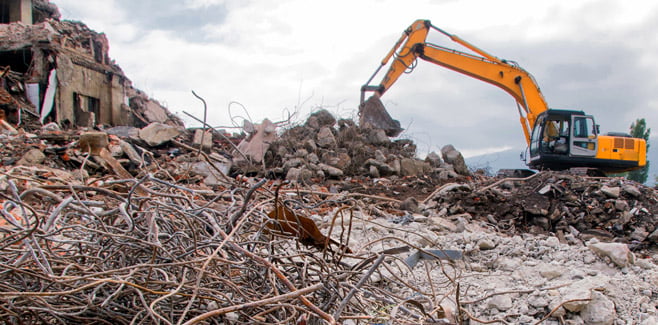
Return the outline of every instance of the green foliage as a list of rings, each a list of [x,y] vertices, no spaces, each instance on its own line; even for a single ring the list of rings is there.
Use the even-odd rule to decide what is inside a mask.
[[[638,138],[642,138],[646,140],[646,149],[648,153],[649,147],[649,138],[651,129],[646,127],[646,122],[644,118],[641,118],[632,123],[630,129],[631,136]],[[627,176],[628,179],[636,181],[640,183],[644,183],[648,180],[649,166],[651,162],[647,161],[646,166],[641,169],[629,172]]]

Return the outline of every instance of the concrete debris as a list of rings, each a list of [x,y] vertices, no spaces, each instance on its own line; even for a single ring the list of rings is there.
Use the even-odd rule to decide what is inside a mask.
[[[168,125],[158,122],[154,122],[139,130],[139,138],[146,142],[150,146],[158,146],[170,141],[179,136],[182,132],[180,128]]]
[[[611,198],[618,198],[620,195],[621,191],[620,187],[614,186],[612,187],[610,186],[605,185],[601,187],[600,191],[607,196]]]
[[[10,198],[10,180],[21,180],[18,190],[63,188],[66,192],[71,183],[98,193],[131,193],[136,199],[171,200],[160,208],[171,207],[192,191],[209,191],[201,206],[183,208],[184,214],[204,226],[193,229],[199,247],[222,230],[228,220],[246,220],[249,231],[236,237],[251,241],[249,233],[276,236],[277,240],[263,239],[269,245],[287,242],[282,251],[300,249],[293,241],[305,238],[303,232],[279,233],[276,225],[262,226],[271,221],[260,219],[273,209],[271,194],[280,186],[287,209],[314,222],[325,240],[314,240],[303,252],[290,251],[297,256],[322,256],[322,242],[329,238],[335,252],[346,244],[358,258],[345,255],[339,263],[323,262],[353,275],[372,267],[379,251],[395,250],[400,244],[413,245],[394,259],[385,258],[390,267],[375,273],[368,284],[403,297],[417,297],[418,291],[404,283],[416,283],[416,288],[430,288],[433,282],[437,296],[447,297],[446,308],[452,307],[453,323],[456,300],[448,293],[458,281],[462,289],[461,306],[475,319],[505,319],[511,323],[535,323],[554,310],[548,320],[577,323],[608,324],[612,320],[638,324],[657,316],[655,297],[658,292],[658,257],[655,253],[658,211],[657,191],[619,178],[591,178],[545,171],[523,181],[499,179],[478,174],[467,177],[456,174],[451,163],[434,159],[416,159],[414,143],[400,139],[376,146],[367,140],[368,132],[345,120],[338,120],[332,126],[325,113],[323,118],[276,132],[274,123],[253,124],[250,135],[229,135],[212,129],[212,146],[200,152],[193,130],[185,131],[160,123],[153,123],[153,129],[176,129],[176,134],[147,142],[144,131],[132,127],[108,128],[105,133],[76,130],[40,129],[33,134],[19,130],[17,135],[0,137],[1,178],[0,189]],[[262,154],[263,165],[252,166],[250,177],[243,166],[233,164],[240,157],[255,154],[249,149],[236,150],[237,144],[248,139],[252,146],[266,146],[269,140],[255,136],[263,129],[276,136]],[[175,242],[162,240],[177,236],[164,229],[181,230],[186,222],[167,227],[168,218],[160,218],[157,223],[144,223],[160,246]],[[259,199],[240,210],[245,198],[232,193],[258,186],[268,186],[268,190],[251,192]],[[316,141],[322,128],[329,129],[337,142],[333,147],[321,147]],[[46,157],[39,164],[18,166],[18,157],[29,157],[38,150]],[[161,186],[173,181],[175,196],[154,197],[155,193],[165,193]],[[119,212],[116,218],[95,219],[117,222],[128,226],[132,220]],[[165,178],[141,184],[133,189],[134,181],[157,174]],[[397,319],[422,315],[405,306],[410,314],[387,315]],[[620,189],[618,198],[604,193],[603,187]],[[244,309],[231,317],[242,320],[253,313]],[[438,308],[429,301],[418,301],[426,311]],[[448,287],[436,288],[437,279],[445,279]],[[446,280],[446,274],[459,274],[454,283]],[[142,263],[152,263],[152,247]],[[278,179],[289,179],[291,184],[279,185]],[[223,218],[215,211],[232,211]],[[121,237],[125,239],[130,228],[124,227]],[[376,300],[367,300],[371,304],[391,304]],[[614,312],[602,312],[614,303]],[[340,231],[334,227],[347,227],[351,220],[351,228]],[[218,217],[208,219],[204,213],[212,213]],[[55,227],[72,227],[54,222]],[[456,175],[443,177],[448,170]],[[120,182],[133,179],[125,186]]]
[[[194,132],[193,144],[196,146],[201,147],[206,150],[208,150],[212,148],[213,142],[213,135],[212,131],[209,130],[205,131],[202,129],[196,129]]]
[[[250,163],[260,164],[269,148],[271,143],[274,142],[277,137],[276,130],[276,125],[266,118],[261,124],[253,125],[250,122],[246,121],[244,131],[250,130],[249,136],[240,142],[237,147],[238,152],[234,154],[235,158],[234,163],[238,165],[248,165]]]
[[[442,157],[444,161],[448,163],[453,165],[454,169],[458,174],[465,175],[469,175],[469,171],[466,165],[463,157],[460,152],[455,149],[453,145],[447,145],[441,148]]]
[[[23,165],[30,166],[42,164],[45,161],[46,157],[44,153],[39,149],[34,148],[30,150],[24,154],[20,160],[18,160],[17,164],[19,165]]]
[[[600,256],[609,258],[613,263],[619,267],[626,267],[634,263],[635,258],[633,253],[631,252],[626,244],[616,243],[594,243],[587,245],[591,250]]]
[[[390,137],[397,137],[403,130],[400,126],[400,122],[394,119],[389,115],[378,96],[372,96],[359,107],[359,113],[360,117],[359,124],[362,128],[366,129],[370,128],[383,130],[386,135]]]
[[[609,299],[602,293],[594,290],[592,293],[591,301],[584,307],[580,313],[580,315],[586,325],[611,325],[615,323],[616,315],[615,306],[614,302]]]

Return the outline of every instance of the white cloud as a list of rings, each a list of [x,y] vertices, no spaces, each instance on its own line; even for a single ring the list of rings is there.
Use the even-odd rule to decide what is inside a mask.
[[[184,3],[185,7],[192,9],[206,8],[212,6],[220,5],[224,4],[225,0],[185,0]]]

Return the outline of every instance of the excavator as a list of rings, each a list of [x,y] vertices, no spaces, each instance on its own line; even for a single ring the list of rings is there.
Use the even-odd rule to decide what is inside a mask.
[[[624,172],[639,169],[646,165],[646,141],[621,132],[612,132],[602,136],[594,118],[580,110],[549,109],[537,83],[532,75],[513,61],[501,59],[486,52],[470,43],[431,24],[430,20],[418,20],[405,30],[394,46],[386,55],[375,72],[361,89],[360,114],[364,114],[364,108],[374,108],[367,111],[386,111],[379,98],[394,84],[403,73],[412,71],[416,64],[418,58],[497,86],[512,96],[516,102],[521,126],[528,148],[525,155],[525,161],[529,168],[537,170],[571,170],[599,175]],[[427,42],[427,37],[431,30],[439,33],[476,54],[448,48]],[[371,85],[372,81],[392,57],[394,59],[379,85]],[[365,100],[367,92],[373,92],[372,96]]]

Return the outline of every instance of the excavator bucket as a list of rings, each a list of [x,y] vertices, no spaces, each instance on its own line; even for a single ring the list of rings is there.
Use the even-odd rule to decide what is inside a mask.
[[[359,110],[360,119],[359,124],[361,128],[383,129],[388,137],[397,137],[404,129],[400,127],[400,121],[392,119],[378,96],[374,95],[360,105]]]

